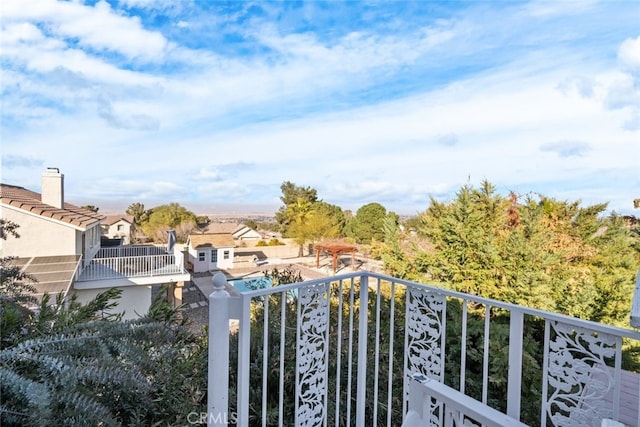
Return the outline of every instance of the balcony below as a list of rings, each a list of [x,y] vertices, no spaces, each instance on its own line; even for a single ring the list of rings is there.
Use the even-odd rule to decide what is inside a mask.
[[[168,282],[182,282],[190,280],[190,276],[184,266],[182,253],[178,251],[167,253],[166,248],[153,246],[122,246],[110,248],[102,248],[90,262],[81,268],[75,281],[74,288],[79,289],[89,289],[103,286],[100,282],[108,281],[113,285],[123,286],[128,285],[144,285]]]

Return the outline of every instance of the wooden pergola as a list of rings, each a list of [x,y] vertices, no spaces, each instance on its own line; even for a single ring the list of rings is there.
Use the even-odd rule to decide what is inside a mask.
[[[332,256],[333,273],[335,274],[337,269],[337,262],[338,256],[344,253],[351,253],[351,264],[353,268],[354,264],[354,258],[357,247],[348,245],[340,244],[329,244],[325,245],[315,245],[316,253],[316,268],[319,268],[320,254],[322,252],[330,252]]]

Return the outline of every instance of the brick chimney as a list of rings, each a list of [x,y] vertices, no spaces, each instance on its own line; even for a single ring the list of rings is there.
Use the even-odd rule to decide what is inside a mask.
[[[60,172],[58,168],[50,167],[42,174],[42,182],[41,201],[46,204],[62,209],[64,205],[64,175]]]

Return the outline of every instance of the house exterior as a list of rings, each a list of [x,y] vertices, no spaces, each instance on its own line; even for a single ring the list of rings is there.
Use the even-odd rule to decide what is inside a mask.
[[[257,241],[263,238],[262,237],[261,234],[254,230],[248,227],[243,225],[242,227],[236,230],[233,234],[235,240],[244,241]]]
[[[193,272],[195,273],[225,269],[232,269],[234,260],[234,251],[235,243],[232,234],[228,233],[206,233],[204,234],[195,234],[189,235],[187,242],[189,262],[193,265]]]
[[[19,231],[20,239],[0,240],[0,254],[4,256],[27,257],[38,257],[56,255],[73,255],[81,257],[86,261],[91,259],[100,249],[101,222],[103,215],[64,202],[64,178],[57,168],[49,168],[42,176],[42,194],[17,186],[1,184],[2,217],[20,225]]]
[[[122,239],[122,244],[129,245],[127,244],[132,244],[135,233],[135,228],[134,217],[130,215],[108,215],[102,222],[102,235],[110,239]]]
[[[14,264],[37,279],[38,298],[44,294],[75,293],[81,302],[89,301],[99,293],[114,287],[123,290],[116,309],[123,312],[125,319],[138,317],[147,313],[152,297],[152,288],[166,283],[170,284],[170,297],[177,306],[181,304],[183,283],[191,279],[184,267],[182,253],[175,248],[139,247],[101,248],[100,241],[104,216],[65,202],[64,197],[64,175],[56,168],[49,168],[42,174],[42,192],[38,193],[19,186],[0,183],[1,217],[19,225],[18,231],[19,239],[8,236],[6,240],[0,239],[0,257],[15,257]]]
[[[230,233],[235,241],[239,242],[248,241],[257,241],[263,238],[261,234],[247,226],[243,224],[230,222],[226,222],[224,223],[210,223],[205,230],[205,233],[213,233],[217,234],[222,233]]]

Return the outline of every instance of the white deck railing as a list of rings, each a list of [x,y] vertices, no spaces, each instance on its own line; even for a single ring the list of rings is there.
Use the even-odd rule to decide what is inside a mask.
[[[93,258],[88,266],[83,269],[78,278],[78,281],[86,281],[110,279],[142,277],[148,277],[178,274],[185,274],[186,272],[183,266],[182,253],[170,254],[138,256],[125,256],[101,258]]]
[[[525,424],[474,399],[438,381],[418,375],[410,376],[408,410],[403,427],[448,426],[520,427],[525,427]]]
[[[531,425],[578,426],[600,426],[602,419],[620,420],[623,411],[620,400],[624,345],[640,341],[640,333],[596,323],[380,275],[362,272],[253,291],[232,298],[224,289],[226,281],[223,275],[214,276],[214,291],[210,296],[208,413],[210,425],[221,425],[233,419],[239,426],[268,425],[342,426],[401,425],[408,411],[409,375],[417,374],[438,381],[478,402]],[[638,425],[638,398],[629,415]],[[237,326],[230,328],[229,319],[238,319]]]
[[[137,246],[128,245],[124,246],[102,247],[98,252],[94,258],[107,258],[122,257],[141,256],[162,255],[167,254],[167,248],[163,247],[146,245],[147,246]]]

